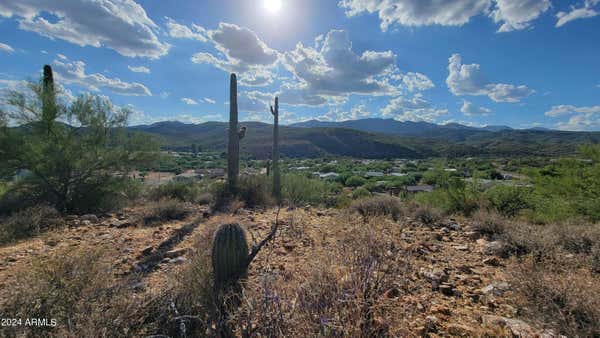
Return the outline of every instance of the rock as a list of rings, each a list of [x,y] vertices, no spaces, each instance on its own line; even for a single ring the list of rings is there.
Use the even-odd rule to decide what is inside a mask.
[[[179,256],[181,257],[174,258],[169,260],[169,263],[174,264],[180,264],[185,262],[187,258]]]
[[[177,249],[166,252],[164,256],[168,258],[174,258],[182,256],[186,254],[189,250],[188,248],[184,248],[180,249]]]
[[[421,270],[421,274],[422,276],[430,281],[438,282],[439,283],[444,282],[448,280],[448,276],[445,271],[444,271],[440,269],[434,269],[432,270]]]
[[[145,248],[141,251],[141,255],[146,256],[150,254],[153,250],[153,246],[150,246]]]
[[[446,332],[453,336],[470,337],[476,336],[475,335],[475,333],[472,328],[466,325],[453,323],[446,326]]]
[[[100,222],[98,217],[96,215],[92,214],[87,214],[82,216],[79,218],[83,221],[88,221],[93,224],[96,224]]]
[[[501,264],[501,263],[497,256],[496,258],[494,255],[494,257],[490,257],[483,260],[482,263],[486,265],[495,266],[500,266]]]
[[[503,252],[505,248],[505,244],[503,241],[497,240],[496,241],[488,242],[483,245],[482,249],[482,253],[486,255],[501,255]]]
[[[460,225],[455,222],[450,222],[445,226],[451,230],[455,231],[459,231],[461,229]]]
[[[316,215],[319,216],[324,216],[326,215],[325,212],[319,210],[319,211],[316,212]]]
[[[125,228],[133,226],[133,224],[127,221],[124,221],[116,224],[116,228]]]
[[[510,286],[508,283],[504,282],[493,281],[492,283],[481,289],[479,290],[484,294],[491,294],[496,296],[500,296],[504,293],[508,291],[510,291]]]
[[[455,249],[462,251],[468,251],[469,249],[470,248],[466,245],[458,245],[460,246],[456,246]]]
[[[440,320],[436,317],[432,315],[430,315],[426,317],[426,323],[425,327],[423,331],[424,333],[435,332],[437,331],[437,325],[439,321]]]
[[[398,298],[400,296],[400,292],[397,288],[393,287],[385,292],[384,295],[385,297],[390,299],[394,298]]]
[[[497,326],[505,328],[511,332],[513,336],[520,337],[533,337],[537,336],[536,332],[532,328],[530,325],[521,320],[504,317],[493,315],[483,315],[481,318],[483,325],[488,326]]]
[[[442,227],[441,230],[442,233],[446,234],[450,232],[450,230],[446,227]]]
[[[480,235],[478,232],[474,231],[469,231],[464,233],[468,236],[467,237],[472,240],[476,240],[479,239]]]
[[[439,288],[440,292],[445,295],[450,296],[454,295],[454,289],[453,285],[445,283],[444,283],[439,286]]]

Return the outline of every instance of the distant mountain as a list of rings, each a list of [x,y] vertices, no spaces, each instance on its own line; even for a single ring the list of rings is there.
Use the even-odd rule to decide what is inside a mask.
[[[498,131],[509,130],[514,130],[511,127],[503,125],[490,125],[488,126],[482,127],[481,129],[494,132]]]
[[[574,154],[581,143],[600,143],[600,132],[573,132],[542,130],[515,130],[507,127],[493,126],[488,130],[456,124],[439,125],[423,122],[401,122],[393,120],[374,119],[334,122],[309,121],[289,126],[280,126],[280,147],[283,156],[292,157],[347,156],[361,158],[421,158],[433,156],[445,157],[466,156],[553,156]],[[226,151],[228,123],[222,122],[210,122],[199,124],[187,124],[179,122],[160,122],[155,124],[130,127],[130,131],[137,131],[151,134],[161,139],[164,147],[170,149],[189,150],[193,143],[202,148],[217,151]],[[249,128],[241,145],[241,153],[257,158],[269,158],[272,147],[272,125],[258,122],[241,122]]]

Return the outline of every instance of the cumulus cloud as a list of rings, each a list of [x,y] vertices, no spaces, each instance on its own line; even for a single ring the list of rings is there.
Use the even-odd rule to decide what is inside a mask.
[[[472,17],[483,14],[487,14],[497,23],[503,23],[497,32],[505,32],[522,29],[529,27],[530,23],[551,7],[551,0],[448,0],[444,1],[434,0],[341,0],[338,5],[346,10],[346,15],[350,17],[363,13],[377,13],[381,22],[380,27],[384,32],[395,24],[405,26],[427,26],[431,25],[454,26],[461,26],[469,22]]]
[[[468,22],[472,17],[482,13],[490,7],[490,0],[448,0],[444,1],[434,0],[341,0],[338,5],[345,9],[347,16],[351,17],[364,12],[371,13],[377,13],[381,22],[381,29],[385,31],[394,24],[406,26],[423,26],[436,24],[446,26],[461,26]]]
[[[558,122],[554,125],[559,129],[566,130],[596,130],[600,129],[600,106],[579,106],[581,107],[570,105],[560,105],[554,106],[548,111],[544,115],[551,117],[557,117],[570,115],[569,120]]]
[[[408,98],[401,96],[394,98],[381,110],[382,115],[386,117],[391,117],[400,121],[421,121],[434,122],[439,117],[448,113],[448,109],[439,109],[432,107],[430,103],[426,100],[420,94],[416,94],[413,98]]]
[[[132,0],[65,1],[30,0],[8,1],[0,1],[0,15],[4,17],[18,17],[20,29],[37,33],[52,39],[61,39],[82,46],[106,47],[112,49],[125,56],[158,58],[168,53],[170,45],[160,42],[155,32],[159,27],[148,17],[143,7]],[[52,14],[57,20],[49,20],[42,15],[48,13]]]
[[[146,67],[142,66],[137,66],[139,67],[133,66],[128,66],[128,69],[133,72],[140,73],[150,73],[150,69]]]
[[[496,23],[503,23],[497,32],[507,32],[515,30],[519,30],[527,28],[531,26],[531,21],[535,20],[544,12],[548,10],[551,6],[550,0],[496,0],[494,9],[491,11],[490,16]]]
[[[207,41],[206,31],[203,27],[193,24],[191,28],[187,26],[178,23],[172,19],[167,17],[167,28],[169,35],[174,38],[193,39],[203,42]]]
[[[557,13],[556,17],[557,17],[556,27],[560,27],[572,21],[579,19],[589,18],[597,16],[600,13],[594,8],[600,1],[600,0],[585,0],[582,7],[570,6],[570,11],[566,12],[562,11]]]
[[[110,78],[100,73],[86,74],[85,69],[85,63],[82,61],[54,60],[53,65],[58,80],[68,84],[73,83],[78,84],[96,92],[101,88],[105,88],[116,94],[131,96],[152,96],[151,92],[145,85],[135,82],[125,82],[117,78]]]
[[[181,101],[188,105],[197,105],[198,103],[198,102],[190,98],[182,98]]]
[[[10,45],[2,43],[0,43],[0,51],[1,51],[5,52],[10,53],[14,52],[14,50]]]
[[[331,30],[321,41],[317,40],[314,47],[306,47],[299,42],[294,50],[284,54],[284,65],[293,75],[294,79],[299,82],[294,85],[290,85],[282,91],[282,99],[288,90],[288,97],[299,97],[307,99],[315,105],[323,104],[329,100],[343,102],[349,94],[370,95],[392,95],[397,94],[397,89],[389,83],[392,72],[395,67],[396,55],[390,51],[377,52],[368,50],[359,55],[352,50],[352,44],[346,31],[340,30]]]
[[[595,114],[600,114],[600,106],[593,106],[585,107],[587,106],[579,107],[571,105],[559,105],[557,106],[553,106],[550,111],[545,112],[545,116],[554,117],[565,115],[569,115],[573,114],[580,113],[588,115]]]
[[[466,115],[470,116],[479,115],[483,115],[483,116],[491,114],[491,110],[487,108],[483,107],[479,107],[466,100],[464,100],[461,108],[461,112]]]
[[[449,74],[446,80],[447,85],[451,93],[455,95],[468,95],[477,96],[486,95],[491,99],[497,102],[507,102],[514,103],[519,101],[535,92],[524,85],[517,85],[497,83],[492,83],[488,81],[483,73],[479,64],[462,64],[462,57],[458,54],[453,54],[449,59],[449,64],[448,66]]]
[[[204,102],[211,104],[216,104],[216,101],[210,98],[206,97],[202,100],[204,100]]]
[[[435,87],[432,81],[425,75],[420,73],[413,72],[409,72],[405,74],[396,75],[395,78],[401,80],[405,87],[411,92],[416,91],[422,91],[430,89]]]
[[[278,52],[270,48],[250,29],[232,24],[221,22],[216,30],[204,30],[208,40],[225,58],[218,57],[213,54],[205,52],[200,52],[193,55],[191,59],[193,63],[203,63],[210,64],[224,71],[238,74],[238,81],[241,86],[264,86],[273,82],[274,75],[273,70],[278,60]],[[201,29],[205,29],[198,26]]]

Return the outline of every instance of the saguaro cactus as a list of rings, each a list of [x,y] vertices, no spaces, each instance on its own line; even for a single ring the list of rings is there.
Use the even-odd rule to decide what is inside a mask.
[[[220,226],[216,233],[213,241],[212,254],[212,263],[213,267],[215,288],[221,290],[237,286],[239,280],[247,277],[249,252],[245,234],[239,224],[224,224]]]
[[[51,66],[47,65],[44,65],[43,70],[42,95],[42,117],[46,128],[50,130],[52,122],[56,119],[57,115],[57,110],[55,98],[55,87],[53,77],[53,72]]]
[[[272,163],[273,181],[273,194],[278,203],[282,202],[281,201],[281,181],[279,166],[279,112],[278,97],[275,97],[275,105],[270,107],[271,112],[274,118],[273,137]]]
[[[235,74],[231,74],[230,83],[230,114],[229,127],[228,150],[228,185],[230,193],[236,193],[239,173],[239,141],[245,136],[247,128],[245,126],[238,129],[238,116],[237,93],[237,80]]]

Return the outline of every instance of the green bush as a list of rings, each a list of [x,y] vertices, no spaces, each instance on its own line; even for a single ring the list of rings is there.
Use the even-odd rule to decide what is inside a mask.
[[[30,207],[17,212],[8,217],[0,223],[0,244],[8,243],[17,240],[34,236],[47,229],[55,227],[58,225],[59,215],[56,210],[47,206],[41,205],[39,206]]]
[[[161,185],[151,189],[148,194],[149,199],[156,201],[165,198],[176,199],[180,201],[193,203],[198,201],[203,192],[203,188],[198,183],[190,182],[178,182],[172,181],[165,184]]]
[[[292,205],[307,204],[315,204],[313,205],[323,204],[327,201],[328,197],[340,190],[338,185],[317,179],[312,179],[301,175],[291,174],[287,174],[282,177],[282,193],[284,198]]]
[[[500,185],[496,185],[487,190],[485,193],[490,206],[501,214],[508,217],[512,217],[518,214],[522,210],[530,208],[529,197],[530,193],[528,189],[523,187]]]
[[[359,199],[369,197],[373,196],[372,195],[370,191],[363,187],[359,187],[352,192],[352,198],[355,199]]]
[[[359,176],[351,176],[345,181],[345,185],[351,187],[358,187],[363,185],[366,183],[366,179],[363,178]]]
[[[245,206],[250,208],[266,206],[272,204],[273,200],[271,196],[270,180],[266,176],[260,175],[245,175],[240,177],[238,196],[240,200],[244,202]]]

